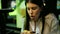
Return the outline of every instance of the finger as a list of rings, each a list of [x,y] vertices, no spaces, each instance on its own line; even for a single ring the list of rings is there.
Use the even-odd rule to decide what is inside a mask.
[[[23,33],[26,34],[27,34],[27,30],[26,32]]]
[[[29,30],[27,33],[27,34],[31,34]]]
[[[28,30],[24,30],[24,34],[27,34]]]

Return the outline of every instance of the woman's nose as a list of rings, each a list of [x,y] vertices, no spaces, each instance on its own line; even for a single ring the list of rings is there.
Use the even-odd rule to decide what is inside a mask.
[[[33,12],[31,8],[30,10],[30,14],[34,13]]]

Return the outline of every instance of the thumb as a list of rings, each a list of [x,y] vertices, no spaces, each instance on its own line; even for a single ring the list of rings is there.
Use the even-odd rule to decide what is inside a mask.
[[[27,34],[31,34],[31,31],[28,31]]]
[[[24,30],[24,32],[27,32],[29,30]]]

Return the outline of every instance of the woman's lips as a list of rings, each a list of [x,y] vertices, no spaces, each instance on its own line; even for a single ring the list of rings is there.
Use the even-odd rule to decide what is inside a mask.
[[[30,16],[31,20],[32,19],[36,18],[34,16]]]
[[[35,16],[30,16],[33,17]]]

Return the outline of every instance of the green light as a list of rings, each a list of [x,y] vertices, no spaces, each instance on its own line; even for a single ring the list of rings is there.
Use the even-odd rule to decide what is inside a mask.
[[[1,5],[1,0],[0,1],[0,10],[2,6]]]

